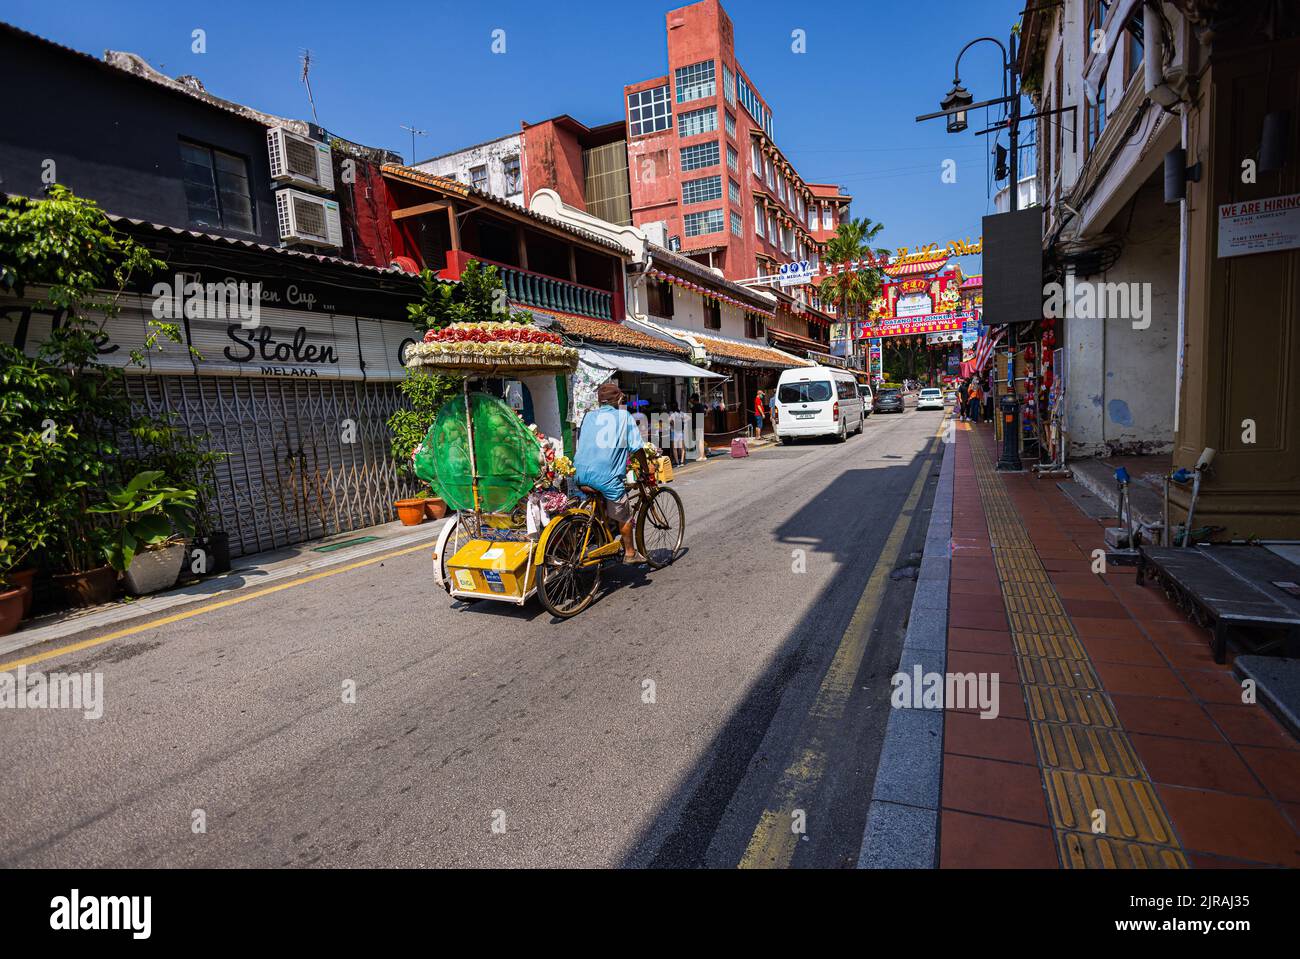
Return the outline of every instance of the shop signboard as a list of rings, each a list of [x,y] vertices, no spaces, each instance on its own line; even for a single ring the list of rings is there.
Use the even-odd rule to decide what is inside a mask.
[[[1218,221],[1218,258],[1226,258],[1244,255],[1300,248],[1300,193],[1220,205]]]
[[[889,337],[960,331],[964,322],[975,317],[975,313],[959,313],[955,312],[934,314],[905,318],[883,319],[874,324],[867,322],[858,322],[855,326],[855,338],[878,337]]]
[[[778,282],[781,287],[797,286],[811,282],[817,271],[808,260],[783,264],[779,267],[778,276]]]

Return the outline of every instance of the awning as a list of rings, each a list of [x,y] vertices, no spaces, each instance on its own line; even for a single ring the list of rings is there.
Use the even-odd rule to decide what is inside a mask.
[[[780,347],[801,349],[806,351],[810,350],[822,352],[827,345],[816,340],[796,334],[774,329],[769,327],[766,332],[773,344]]]
[[[721,375],[697,366],[670,358],[617,350],[582,348],[579,355],[586,362],[625,372],[634,372],[667,377],[692,378],[725,378]]]

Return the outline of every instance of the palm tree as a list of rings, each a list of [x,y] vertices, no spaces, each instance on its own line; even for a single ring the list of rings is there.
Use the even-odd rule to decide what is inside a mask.
[[[858,268],[829,273],[817,287],[819,299],[836,303],[840,323],[851,323],[854,317],[864,318],[868,315],[870,303],[879,296],[882,288],[881,272],[877,267]],[[846,220],[837,227],[836,234],[828,240],[824,260],[832,268],[870,259],[878,260],[888,255],[888,249],[872,246],[883,229],[883,224],[873,222],[868,218]]]

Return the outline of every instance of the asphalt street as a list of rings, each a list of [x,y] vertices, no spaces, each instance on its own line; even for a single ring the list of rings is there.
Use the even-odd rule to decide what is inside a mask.
[[[0,865],[73,867],[298,866],[621,866],[852,865],[856,860],[939,461],[941,413],[875,415],[847,443],[808,441],[689,469],[675,483],[687,512],[686,553],[660,572],[614,568],[596,604],[572,620],[556,623],[539,605],[455,604],[433,582],[429,549],[412,552],[43,661],[29,670],[103,673],[105,715],[94,721],[67,710],[0,710]]]

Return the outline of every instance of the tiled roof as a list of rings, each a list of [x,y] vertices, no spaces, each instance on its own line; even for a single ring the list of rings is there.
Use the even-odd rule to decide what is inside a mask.
[[[631,257],[629,251],[621,244],[551,217],[535,212],[520,205],[478,189],[454,179],[440,176],[399,164],[385,164],[380,168],[385,175],[417,185],[437,190],[443,193],[465,198],[472,197],[482,202],[486,206],[495,206],[546,224],[553,228],[572,235],[616,253],[623,258]]]
[[[717,289],[747,301],[764,310],[770,310],[774,307],[772,301],[768,296],[724,278],[705,265],[684,256],[652,243],[647,243],[647,247],[654,264],[666,272],[688,274],[692,277],[713,285]]]
[[[250,240],[197,231],[106,213],[106,218],[116,225],[133,228],[164,236],[172,236],[213,242],[248,250],[280,256],[308,260],[321,265],[343,267],[382,275],[409,278],[414,282],[417,277],[394,265],[383,267],[369,265],[339,257],[296,249],[274,246]]]
[[[913,275],[937,271],[945,265],[950,258],[946,253],[938,257],[901,264],[888,265],[883,268],[884,272],[891,277],[896,278],[900,276]]]
[[[553,326],[569,336],[580,340],[636,349],[667,353],[685,357],[690,357],[690,349],[684,344],[655,337],[630,328],[622,323],[606,320],[601,320],[527,307],[520,307],[528,312],[547,316],[553,320]]]
[[[723,361],[738,361],[743,365],[758,365],[785,368],[816,365],[809,361],[773,348],[759,346],[728,339],[721,339],[696,332],[691,330],[689,335],[703,346],[711,358],[715,357]]]

